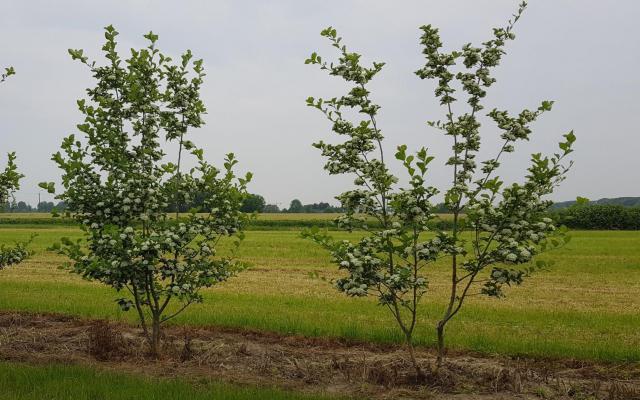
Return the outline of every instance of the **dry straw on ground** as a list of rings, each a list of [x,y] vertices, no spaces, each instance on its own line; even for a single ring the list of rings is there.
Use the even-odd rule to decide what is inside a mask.
[[[20,313],[1,313],[0,318],[0,359],[36,363],[64,362],[162,377],[170,375],[193,380],[207,378],[238,384],[254,384],[279,387],[303,392],[329,393],[376,399],[521,399],[608,399],[617,400],[640,399],[640,366],[636,364],[608,364],[560,360],[539,360],[481,356],[467,353],[451,354],[448,363],[438,376],[431,374],[422,382],[416,382],[411,365],[405,359],[404,351],[399,347],[347,342],[335,340],[286,336],[261,332],[225,329],[172,327],[167,329],[162,358],[157,360],[147,356],[143,338],[137,328],[127,325],[55,315],[39,315]],[[425,348],[416,352],[420,362],[427,372],[434,361],[434,354]]]

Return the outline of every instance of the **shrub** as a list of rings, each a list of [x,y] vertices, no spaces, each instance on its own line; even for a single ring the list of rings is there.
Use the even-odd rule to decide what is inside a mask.
[[[77,126],[81,136],[71,135],[63,140],[61,148],[52,158],[62,171],[63,192],[57,197],[66,203],[65,216],[78,222],[84,233],[84,241],[64,239],[54,248],[71,259],[68,268],[88,279],[101,282],[125,293],[117,302],[123,310],[135,309],[153,354],[158,354],[162,324],[176,316],[192,303],[202,301],[201,289],[225,281],[244,266],[230,256],[216,257],[216,245],[221,237],[233,236],[237,245],[243,236],[241,231],[245,218],[239,210],[246,194],[245,187],[251,176],[236,178],[233,169],[237,162],[233,154],[227,154],[222,171],[205,161],[203,151],[186,138],[189,129],[203,126],[202,115],[206,110],[200,98],[200,88],[205,75],[201,60],[194,60],[190,51],[185,52],[177,63],[156,48],[158,36],[151,32],[144,36],[150,44],[144,49],[132,49],[130,58],[123,61],[117,51],[116,31],[111,25],[105,29],[106,42],[102,48],[107,62],[102,67],[88,60],[81,50],[68,50],[72,57],[88,67],[97,83],[87,90],[88,100],[78,100],[78,107],[85,121]],[[165,211],[171,203],[177,210],[191,202],[193,193],[204,193],[206,212],[200,214],[193,208],[184,218],[170,218]],[[167,161],[160,144],[161,139],[177,148],[176,162]],[[182,162],[188,154],[195,156],[196,166],[184,172]],[[53,183],[42,183],[42,187],[54,192]],[[180,302],[171,308],[172,300]]]
[[[15,162],[16,156],[14,152],[8,153],[8,161],[4,171],[0,172],[0,208],[4,207],[12,196],[14,191],[18,190],[20,186],[20,180],[25,176],[18,172],[17,166]],[[29,252],[27,248],[28,242],[21,242],[12,247],[4,245],[0,245],[0,270],[6,267],[20,263],[29,256]],[[4,73],[0,74],[0,83],[4,82],[8,76],[15,75],[15,70],[11,67],[7,67]]]
[[[387,308],[404,335],[410,356],[418,376],[423,374],[413,355],[412,335],[418,322],[420,302],[428,292],[428,273],[439,259],[448,259],[451,283],[446,307],[436,327],[438,339],[438,368],[444,360],[446,325],[461,309],[468,296],[475,294],[501,297],[504,285],[519,284],[536,268],[529,263],[535,255],[550,246],[561,245],[553,236],[555,227],[545,212],[551,202],[544,199],[563,179],[569,167],[562,162],[571,151],[575,137],[572,132],[565,135],[557,153],[549,157],[533,153],[528,173],[521,182],[507,185],[495,175],[503,155],[514,152],[514,145],[529,138],[532,132],[530,126],[541,114],[551,109],[553,103],[545,100],[534,111],[525,109],[515,116],[496,108],[486,114],[499,128],[502,143],[494,157],[478,164],[475,159],[481,143],[479,113],[488,88],[495,82],[490,72],[501,60],[506,42],[515,38],[512,30],[527,5],[522,3],[516,15],[505,28],[493,29],[494,37],[477,48],[468,43],[459,51],[444,54],[438,30],[430,25],[423,26],[420,40],[426,60],[426,65],[415,73],[421,78],[437,80],[435,95],[445,110],[445,121],[430,121],[429,125],[453,139],[452,154],[445,163],[451,167],[453,185],[444,190],[445,208],[453,214],[450,231],[438,229],[429,240],[421,234],[430,230],[435,214],[431,200],[440,190],[427,184],[426,173],[434,157],[423,147],[414,154],[407,153],[407,145],[398,146],[395,157],[404,167],[409,179],[408,187],[398,188],[398,179],[389,170],[382,144],[383,136],[377,120],[380,106],[373,102],[368,86],[385,64],[374,61],[371,67],[361,66],[361,55],[347,50],[334,28],[327,28],[321,32],[339,52],[339,60],[329,63],[315,52],[305,61],[349,83],[352,87],[345,95],[328,99],[308,97],[307,105],[321,111],[343,141],[336,144],[320,142],[314,144],[326,159],[325,169],[331,174],[350,174],[355,176],[354,189],[337,196],[347,213],[336,221],[349,231],[360,227],[368,232],[360,241],[335,240],[329,235],[316,229],[303,233],[330,251],[333,260],[347,275],[336,282],[336,288],[351,297],[375,295],[381,305]],[[470,111],[454,114],[452,106],[460,96],[466,97]],[[468,241],[460,232],[466,228],[473,232]],[[379,224],[372,227],[363,215],[375,219]],[[347,117],[355,114],[362,117],[354,121]],[[460,61],[463,67],[454,70]]]

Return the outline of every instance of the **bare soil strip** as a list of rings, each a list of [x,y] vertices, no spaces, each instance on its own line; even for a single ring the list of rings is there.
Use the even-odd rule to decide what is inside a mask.
[[[446,366],[436,374],[430,372],[418,383],[402,347],[351,343],[336,340],[287,336],[262,332],[215,328],[169,327],[165,329],[163,356],[157,360],[149,357],[140,330],[129,325],[82,319],[59,315],[0,312],[0,360],[39,363],[72,363],[113,370],[138,373],[158,377],[178,377],[198,383],[202,379],[213,379],[236,384],[248,384],[275,387],[307,393],[326,393],[368,399],[589,399],[631,400],[640,398],[640,364],[609,364],[567,360],[540,360],[500,357],[489,357],[467,353],[450,354]],[[425,371],[430,371],[435,359],[434,354],[427,349],[419,349],[416,354]]]

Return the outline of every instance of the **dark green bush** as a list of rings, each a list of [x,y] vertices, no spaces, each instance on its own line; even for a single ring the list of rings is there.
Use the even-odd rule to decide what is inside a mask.
[[[573,229],[613,230],[640,230],[640,207],[626,207],[619,205],[579,205],[556,211],[551,212],[551,217],[559,223]]]

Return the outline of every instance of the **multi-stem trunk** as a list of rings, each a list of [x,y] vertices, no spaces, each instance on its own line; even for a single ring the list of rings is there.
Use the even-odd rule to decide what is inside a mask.
[[[143,332],[148,342],[150,355],[157,358],[160,354],[161,337],[162,309],[157,308],[155,307],[155,302],[152,302],[151,295],[147,286],[144,287],[142,294],[135,284],[132,291],[135,303],[135,306],[138,313]],[[145,316],[145,312],[143,308],[145,304],[148,306],[151,316],[150,321],[147,320]]]
[[[424,376],[424,375],[417,360],[416,360],[414,352],[414,348],[412,340],[412,334],[407,332],[406,337],[406,342],[411,360],[412,363],[416,372],[416,380],[419,384],[419,382]]]
[[[445,329],[446,325],[460,310],[477,275],[482,269],[481,265],[476,267],[478,269],[459,279],[454,280],[452,284],[452,297],[448,308],[442,320],[438,322],[437,326],[438,344],[438,348],[437,367],[440,368],[443,362],[445,353],[444,338]],[[458,284],[462,285],[458,295]],[[466,283],[462,284],[463,283],[466,279]]]
[[[167,297],[166,302],[161,306],[154,288],[151,275],[148,278],[149,281],[147,289],[151,293],[151,297],[148,298],[149,306],[151,309],[152,318],[151,335],[147,334],[149,342],[151,355],[157,358],[160,354],[162,313],[168,302],[171,297]],[[176,182],[175,203],[176,211],[176,223],[178,223],[180,212],[179,192],[180,188],[180,181],[181,177],[180,170],[183,146],[183,139],[184,133],[181,133],[179,139],[179,147],[176,171],[175,178]],[[179,256],[179,252],[176,250],[174,257],[174,261],[177,263]],[[184,117],[183,115],[182,122],[184,126]]]

